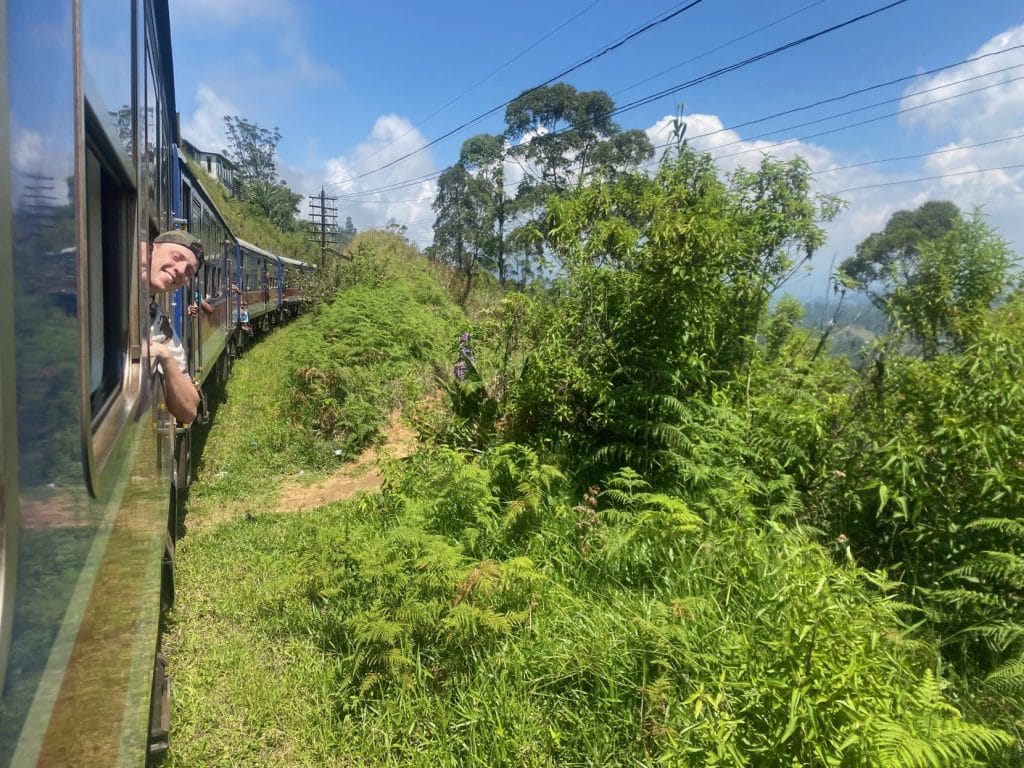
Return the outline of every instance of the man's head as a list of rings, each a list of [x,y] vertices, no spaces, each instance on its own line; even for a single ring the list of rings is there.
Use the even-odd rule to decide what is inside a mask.
[[[172,230],[161,234],[154,239],[148,275],[151,289],[155,293],[170,291],[185,284],[202,266],[204,257],[203,246],[198,238],[184,230]]]

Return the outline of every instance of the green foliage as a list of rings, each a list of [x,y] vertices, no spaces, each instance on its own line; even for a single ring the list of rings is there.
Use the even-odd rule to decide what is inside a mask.
[[[372,232],[358,236],[355,259],[318,272],[319,297],[328,296],[316,308],[245,352],[227,385],[225,402],[219,406],[216,421],[224,429],[213,429],[193,493],[197,507],[245,497],[262,484],[275,482],[283,475],[337,468],[340,458],[350,459],[374,439],[394,408],[418,402],[433,385],[433,372],[447,364],[448,347],[444,340],[455,336],[459,316],[418,255],[397,237]]]
[[[565,266],[566,275],[544,317],[548,332],[531,356],[512,394],[511,422],[515,435],[539,433],[569,445],[573,453],[594,455],[595,476],[629,464],[659,485],[680,482],[690,444],[704,442],[699,425],[705,407],[712,409],[714,386],[747,365],[768,296],[823,239],[817,219],[835,214],[836,202],[811,193],[806,163],[764,161],[756,173],[740,172],[720,180],[709,157],[685,148],[664,163],[654,177],[636,175],[589,186],[568,197],[551,200],[547,216],[548,242]],[[696,435],[687,433],[687,423],[699,426]]]
[[[467,319],[446,300],[430,269],[397,236],[359,235],[341,260],[320,271],[311,290],[318,308],[289,342],[290,391],[268,393],[291,421],[277,430],[354,451],[396,401],[413,402],[432,376],[447,396],[420,414],[427,446],[386,468],[384,492],[293,520],[257,520],[214,535],[208,568],[246,570],[249,561],[224,562],[232,544],[275,576],[249,598],[242,621],[265,658],[281,647],[311,668],[300,686],[315,691],[324,719],[313,738],[290,741],[301,762],[397,765],[643,765],[909,767],[1012,766],[1020,764],[1024,564],[1024,464],[1024,309],[1020,295],[990,312],[1009,265],[1004,247],[977,217],[883,233],[864,252],[864,281],[879,281],[911,264],[913,279],[891,282],[892,320],[937,317],[934,354],[906,356],[899,333],[881,338],[860,371],[827,354],[828,336],[799,329],[800,307],[772,296],[824,240],[820,224],[838,210],[838,201],[813,193],[806,163],[765,160],[757,169],[720,176],[710,159],[688,148],[678,125],[678,146],[654,175],[609,173],[549,201],[542,221],[520,230],[525,248],[548,248],[565,268],[548,290],[508,294]],[[482,136],[464,144],[461,168],[449,171],[439,217],[447,244],[482,263],[495,257],[495,180],[499,178],[501,138]],[[562,87],[521,100],[514,116],[518,136],[580,117],[601,118],[603,99]],[[522,145],[539,163],[585,150],[593,164],[608,136],[590,135]],[[278,572],[253,552],[272,539],[290,566]],[[571,179],[561,164],[548,181]]]
[[[361,236],[354,242],[353,260],[327,272],[321,280],[336,285],[349,285],[330,302],[318,305],[311,323],[313,332],[292,350],[289,400],[296,428],[315,431],[349,456],[367,443],[397,404],[416,399],[428,387],[429,373],[444,365],[449,349],[444,339],[453,337],[458,317],[438,286],[430,278],[420,257],[397,237],[385,235]]]
[[[945,201],[930,201],[914,211],[900,211],[893,215],[883,232],[873,234],[857,246],[857,255],[842,262],[840,279],[864,292],[886,313],[893,327],[903,327],[919,346],[924,357],[929,360],[945,348],[960,350],[973,339],[984,318],[984,314],[1010,284],[1014,259],[1009,247],[984,220],[977,208],[967,220],[953,204]]]
[[[702,523],[676,495],[653,493],[635,473],[624,471],[581,504],[606,534],[586,545],[559,473],[525,446],[507,445],[474,458],[448,450],[424,451],[390,472],[386,493],[296,519],[270,517],[237,524],[203,542],[205,564],[189,581],[201,585],[205,569],[230,572],[259,567],[259,589],[252,589],[245,608],[201,605],[194,616],[238,614],[261,657],[282,648],[295,655],[288,669],[311,667],[300,687],[327,693],[331,703],[322,706],[335,752],[357,763],[391,765],[608,764],[900,766],[973,764],[1010,743],[1005,733],[963,721],[927,668],[932,650],[908,638],[882,582],[873,589],[857,568],[839,567],[800,531],[733,522]],[[227,695],[212,676],[210,691],[184,686],[185,708]],[[628,582],[644,558],[662,563],[658,577]],[[320,737],[292,741],[299,754],[311,754]],[[254,552],[275,552],[287,569]]]
[[[236,179],[238,197],[244,202],[253,205],[265,218],[282,231],[300,232],[303,225],[297,220],[298,206],[303,198],[302,194],[293,193],[277,175],[276,149],[282,137],[277,127],[270,130],[239,116],[224,116],[228,146],[227,156],[237,165]]]

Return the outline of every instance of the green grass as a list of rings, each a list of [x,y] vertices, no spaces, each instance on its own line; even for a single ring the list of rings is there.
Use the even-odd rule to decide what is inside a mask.
[[[572,467],[554,468],[534,448],[507,443],[462,451],[434,444],[386,468],[384,491],[297,515],[271,514],[274,484],[302,467],[320,471],[321,447],[370,439],[359,419],[378,417],[398,401],[410,404],[435,370],[452,363],[459,316],[391,239],[375,239],[356,254],[336,302],[270,337],[239,362],[211,432],[189,513],[211,514],[242,497],[255,514],[222,525],[198,527],[180,543],[178,600],[165,638],[176,683],[170,766],[722,766],[872,768],[876,766],[971,766],[1010,741],[1004,733],[962,721],[933,672],[938,649],[910,632],[889,583],[838,560],[780,514],[757,506],[772,497],[723,439],[718,452],[692,455],[693,484],[684,496],[653,493],[635,473],[621,472],[581,499],[567,478]],[[302,375],[271,381],[276,364]]]
[[[318,526],[309,520],[264,518],[255,523],[245,518],[183,539],[179,553],[179,577],[183,587],[165,638],[174,674],[174,718],[169,766],[233,766],[266,765],[313,766],[345,764],[337,758],[339,743],[328,718],[332,697],[328,655],[309,637],[286,637],[265,630],[264,605],[291,592],[301,560],[297,553],[316,537]]]

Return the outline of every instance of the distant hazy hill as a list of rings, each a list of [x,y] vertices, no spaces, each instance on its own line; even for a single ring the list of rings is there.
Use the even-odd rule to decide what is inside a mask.
[[[829,337],[829,351],[835,355],[845,355],[853,360],[860,351],[878,335],[886,330],[886,321],[884,315],[865,298],[847,294],[837,315],[838,296],[833,299],[803,299],[805,310],[803,327],[823,333],[835,317],[835,327]]]

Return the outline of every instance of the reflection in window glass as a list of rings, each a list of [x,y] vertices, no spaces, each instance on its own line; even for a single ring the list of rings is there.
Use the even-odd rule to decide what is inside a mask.
[[[131,162],[133,135],[132,106],[132,70],[124,64],[132,60],[132,17],[131,4],[118,0],[85,0],[82,4],[82,55],[86,95],[106,133],[114,145],[123,151],[123,159]]]
[[[82,319],[87,322],[89,387],[92,415],[94,419],[121,386],[128,352],[128,284],[129,266],[128,229],[130,216],[129,193],[125,183],[111,172],[112,165],[104,163],[100,156],[90,148],[86,152],[86,258],[89,302],[87,315]]]
[[[145,111],[146,117],[145,162],[147,173],[147,196],[150,206],[150,216],[155,217],[159,215],[159,209],[157,195],[157,188],[159,181],[156,164],[158,155],[157,140],[157,120],[158,98],[152,62],[147,50],[146,63],[146,100]]]
[[[88,310],[89,336],[89,387],[91,395],[97,395],[103,382],[104,354],[103,314],[104,299],[103,284],[102,235],[101,202],[101,171],[99,161],[92,152],[88,152],[86,159],[86,208],[87,230],[88,263],[89,305]]]

